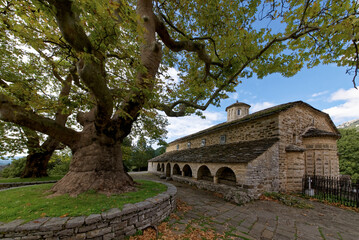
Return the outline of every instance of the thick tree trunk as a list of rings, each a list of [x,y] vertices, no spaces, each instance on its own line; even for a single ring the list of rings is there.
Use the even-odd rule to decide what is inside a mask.
[[[135,190],[135,184],[130,176],[125,172],[122,161],[121,142],[116,142],[102,134],[100,135],[94,135],[94,125],[88,129],[83,131],[87,134],[83,136],[81,142],[73,152],[73,157],[70,166],[69,172],[58,182],[53,186],[52,190],[55,195],[63,194],[67,193],[71,196],[75,196],[85,191],[92,190],[108,195],[121,193]]]
[[[25,169],[21,176],[23,178],[35,178],[44,177],[48,176],[47,171],[48,163],[52,155],[54,150],[50,152],[49,151],[43,152],[38,152],[32,153],[27,156]]]
[[[36,144],[36,139],[29,139],[29,135],[27,135],[29,140],[28,141],[28,146],[31,150],[27,157],[26,162],[25,168],[21,176],[23,178],[36,178],[48,176],[47,171],[48,163],[53,153],[59,145],[58,141],[50,137],[40,146],[38,144],[39,140],[38,138]],[[31,144],[31,140],[34,142]]]

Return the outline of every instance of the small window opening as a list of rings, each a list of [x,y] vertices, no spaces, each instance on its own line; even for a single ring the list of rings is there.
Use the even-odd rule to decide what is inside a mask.
[[[239,108],[237,111],[237,115],[241,115],[241,110]]]
[[[191,148],[191,142],[189,142],[188,141],[187,146],[188,149]]]
[[[201,145],[203,148],[206,144],[206,139],[202,139],[201,141]]]
[[[220,144],[225,144],[226,142],[226,135],[221,135],[220,138]]]

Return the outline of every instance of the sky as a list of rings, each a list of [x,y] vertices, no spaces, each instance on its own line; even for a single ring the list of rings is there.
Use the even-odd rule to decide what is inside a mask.
[[[235,93],[230,93],[229,98],[221,101],[221,107],[210,106],[204,113],[207,119],[202,119],[197,116],[191,116],[172,118],[168,118],[170,124],[167,128],[168,132],[166,141],[170,142],[176,139],[226,121],[226,116],[225,108],[237,101],[246,103],[251,105],[250,112],[251,113],[273,106],[289,102],[301,100],[320,110],[329,114],[336,125],[355,119],[359,119],[359,91],[353,87],[352,78],[354,76],[346,74],[346,68],[331,64],[329,65],[320,65],[311,69],[303,69],[293,77],[287,78],[283,77],[279,74],[273,74],[262,79],[253,78],[241,80],[244,83],[237,85]]]

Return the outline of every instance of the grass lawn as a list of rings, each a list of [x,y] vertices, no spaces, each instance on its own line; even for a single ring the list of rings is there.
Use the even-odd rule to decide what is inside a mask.
[[[66,195],[50,198],[45,198],[52,193],[48,191],[54,184],[44,184],[8,190],[0,192],[0,222],[9,222],[16,219],[22,219],[28,221],[43,217],[53,217],[80,216],[94,214],[103,212],[112,208],[121,208],[128,203],[137,203],[167,190],[167,186],[160,183],[142,180],[137,180],[136,182],[140,183],[137,192],[130,192],[117,195],[113,195],[109,197],[103,194],[98,194],[91,191],[78,195],[76,198]]]
[[[59,180],[64,176],[47,176],[49,177],[35,178],[0,178],[0,183],[6,183],[21,182],[25,182],[42,181],[46,181]]]

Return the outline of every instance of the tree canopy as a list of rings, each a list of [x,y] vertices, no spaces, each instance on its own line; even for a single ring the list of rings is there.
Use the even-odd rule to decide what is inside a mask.
[[[166,1],[139,0],[135,1],[109,0],[0,0],[1,32],[0,119],[45,134],[70,147],[73,155],[69,173],[53,187],[53,192],[76,194],[91,189],[109,193],[134,190],[133,180],[123,171],[121,144],[141,116],[151,121],[159,118],[157,110],[164,112],[168,116],[181,116],[195,112],[199,114],[211,104],[217,105],[245,78],[250,78],[255,74],[261,78],[272,73],[279,73],[290,78],[304,66],[313,67],[321,63],[333,63],[348,67],[348,72],[352,71],[354,87],[359,64],[358,41],[358,2],[351,0],[338,1],[334,0],[276,0]],[[70,116],[66,124],[59,124],[55,117],[59,115]],[[179,80],[172,79],[168,73],[170,67],[179,72]],[[70,88],[66,97],[61,97],[60,92],[64,85]]]
[[[339,129],[340,133],[341,133],[341,137],[338,141],[338,149],[340,165],[340,173],[346,175],[350,175],[353,181],[358,182],[359,180],[359,134],[358,130],[354,129]]]

